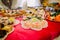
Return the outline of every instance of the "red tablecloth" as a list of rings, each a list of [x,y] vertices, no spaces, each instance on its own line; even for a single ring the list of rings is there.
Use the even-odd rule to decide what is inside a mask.
[[[60,28],[59,30],[60,24],[59,26],[60,23],[59,22],[55,22],[47,20],[48,22],[48,26],[47,31],[48,29],[51,34],[53,39],[54,38],[56,37],[60,34],[59,33]]]
[[[60,23],[57,23],[57,25],[59,33],[60,35]]]
[[[39,31],[36,31],[29,29],[30,30],[24,29],[21,27],[21,24],[15,25],[15,29],[13,33],[9,34],[7,38],[5,39],[8,40],[51,40],[56,37],[57,37],[59,33],[58,28],[60,27],[56,26],[59,24],[57,23],[49,21],[48,21],[48,27],[44,29]],[[59,25],[59,26],[60,26],[60,25]]]

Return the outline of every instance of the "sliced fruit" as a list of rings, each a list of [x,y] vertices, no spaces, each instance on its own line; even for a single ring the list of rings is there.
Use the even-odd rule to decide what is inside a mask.
[[[55,21],[56,21],[60,22],[60,14],[55,17]]]

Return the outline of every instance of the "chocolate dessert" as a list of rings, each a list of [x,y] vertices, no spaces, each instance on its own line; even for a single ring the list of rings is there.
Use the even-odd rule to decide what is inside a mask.
[[[3,38],[7,33],[7,31],[5,30],[0,30],[0,38]]]

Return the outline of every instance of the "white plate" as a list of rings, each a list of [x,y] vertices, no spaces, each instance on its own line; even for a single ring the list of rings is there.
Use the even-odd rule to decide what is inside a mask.
[[[46,20],[42,20],[40,25],[41,26],[37,28],[35,27],[30,27],[32,26],[27,27],[24,25],[24,21],[21,22],[22,26],[22,28],[26,29],[30,29],[38,31],[42,30],[43,28],[47,28],[48,26],[48,22]]]

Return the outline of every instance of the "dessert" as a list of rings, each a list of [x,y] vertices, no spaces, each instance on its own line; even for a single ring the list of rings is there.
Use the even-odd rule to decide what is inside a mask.
[[[45,17],[49,20],[57,22],[60,22],[60,15],[59,17],[60,13],[60,3],[50,3],[47,9],[50,9],[48,10],[47,10],[46,15],[47,13],[47,17]]]
[[[1,33],[0,38],[4,37],[7,33],[8,32],[4,30],[0,30],[0,35]]]
[[[4,40],[8,35],[9,34],[13,32],[14,30],[13,24],[14,22],[14,17],[6,17],[0,16],[0,40]]]
[[[39,31],[42,30],[44,28],[48,27],[48,24],[47,21],[43,19],[45,19],[45,10],[43,8],[27,8],[27,9],[21,9],[21,10],[19,9],[18,10],[16,9],[16,10],[11,10],[9,9],[9,10],[5,10],[4,8],[3,10],[0,10],[0,30],[5,30],[6,31],[6,34],[5,35],[4,34],[2,38],[6,38],[7,36],[6,35],[10,34],[13,31],[14,28],[13,28],[13,23],[15,25],[21,23],[23,29],[24,28],[24,29],[32,29],[33,30]],[[17,17],[23,16],[21,22],[19,20],[16,20]],[[1,34],[2,35],[2,34]],[[5,37],[6,36],[6,37]]]
[[[48,25],[47,21],[41,19],[41,20],[37,18],[31,18],[31,19],[23,21],[21,21],[22,26],[24,29],[28,29],[37,30],[38,31],[43,29],[41,28],[46,28]]]
[[[0,9],[0,15],[2,16],[13,17],[21,16],[21,15],[25,14],[25,10],[21,10],[13,9],[15,10],[11,9],[13,10],[7,9]]]
[[[37,7],[39,8],[27,8],[26,11],[25,15],[23,16],[23,20],[21,22],[23,28],[26,29],[31,29],[39,31],[40,30],[43,28],[46,28],[48,25],[47,21],[43,20],[45,19],[45,10],[43,8]]]

